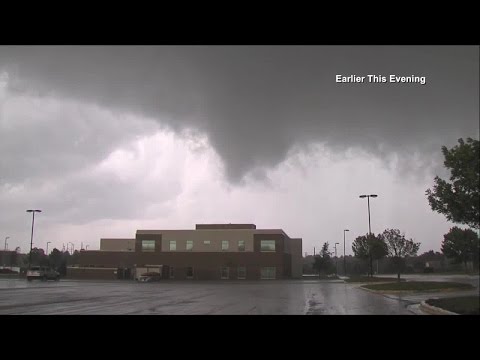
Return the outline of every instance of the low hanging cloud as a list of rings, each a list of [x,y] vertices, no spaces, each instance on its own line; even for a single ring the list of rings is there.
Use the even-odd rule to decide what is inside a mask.
[[[326,143],[330,149],[342,152],[351,147],[361,148],[373,155],[385,159],[397,153],[400,167],[408,171],[412,156],[419,155],[425,165],[439,164],[441,145],[454,145],[459,137],[478,136],[478,71],[479,47],[445,46],[408,47],[404,46],[351,47],[339,46],[138,46],[108,47],[94,46],[18,47],[0,46],[0,69],[8,73],[8,91],[72,99],[109,108],[136,113],[155,119],[174,130],[194,129],[206,134],[211,144],[224,162],[227,178],[235,184],[249,172],[274,166],[282,161],[293,147],[314,142]],[[334,81],[337,74],[426,76],[427,84],[339,84]]]

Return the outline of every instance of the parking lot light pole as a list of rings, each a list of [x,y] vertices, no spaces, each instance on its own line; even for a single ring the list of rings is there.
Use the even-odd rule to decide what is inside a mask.
[[[49,242],[51,241],[47,242],[46,250],[46,254],[48,257],[48,244],[52,242]]]
[[[337,249],[337,244],[338,244],[340,243],[335,243],[334,248],[335,246],[335,264],[336,268],[335,275],[338,275],[338,264]]]
[[[346,229],[345,229],[343,230],[344,238],[344,260],[343,258],[344,262],[344,276],[348,275],[347,274],[346,269],[346,259],[345,242],[345,232],[350,230]]]
[[[358,197],[363,198],[367,197],[368,207],[368,212],[369,230],[369,235],[371,235],[371,229],[370,212],[370,208],[369,201],[370,197],[375,198],[379,196],[375,194],[371,194],[369,195],[361,195]],[[379,262],[377,258],[377,275],[378,273],[378,262]],[[373,268],[372,271],[373,273]],[[373,274],[372,275],[373,277]]]
[[[365,198],[366,196],[368,203],[368,212],[369,230],[369,235],[371,235],[371,229],[370,212],[370,208],[369,201],[370,197],[375,198],[379,196],[375,194],[370,194],[372,195],[362,195],[358,196],[361,198]]]
[[[29,258],[29,269],[31,265],[32,249],[33,242],[34,224],[35,212],[42,212],[42,210],[36,209],[28,209],[30,210],[26,210],[26,212],[31,212],[32,214],[32,221],[31,236],[31,240]]]
[[[7,250],[7,243],[8,245],[7,241],[10,237],[8,235],[6,238],[5,236],[5,241],[4,250]]]

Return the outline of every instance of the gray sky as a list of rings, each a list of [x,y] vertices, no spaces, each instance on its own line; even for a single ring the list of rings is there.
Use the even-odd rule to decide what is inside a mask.
[[[368,231],[367,202],[357,198],[360,193],[376,193],[380,196],[371,203],[373,232],[396,227],[423,244],[420,251],[439,250],[442,236],[452,225],[430,210],[424,193],[432,184],[435,173],[443,176],[441,145],[454,146],[459,137],[479,137],[479,47],[443,46],[374,46],[257,46],[63,47],[22,47],[0,46],[0,236],[11,236],[9,249],[20,245],[25,252],[29,245],[30,218],[24,209],[34,207],[44,209],[36,224],[36,245],[42,247],[51,240],[50,248],[69,242],[89,244],[90,248],[98,247],[100,237],[130,237],[139,228],[191,228],[198,222],[254,222],[259,227],[282,228],[291,236],[304,238],[304,253],[326,242],[343,242],[343,228],[350,228],[349,240]],[[426,84],[410,83],[335,83],[336,74],[426,76]]]

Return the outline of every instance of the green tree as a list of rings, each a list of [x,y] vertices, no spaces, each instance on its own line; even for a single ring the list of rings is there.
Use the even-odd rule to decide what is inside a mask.
[[[31,260],[31,264],[30,265],[44,266],[48,265],[48,258],[45,254],[43,249],[34,247],[31,251],[31,255],[27,253],[27,261]]]
[[[63,252],[60,252],[61,256],[59,265],[58,266],[57,270],[62,276],[66,276],[67,274],[67,266],[71,264],[72,264],[71,256],[72,256],[69,252],[65,251],[61,251]]]
[[[442,151],[445,158],[444,166],[451,171],[450,183],[436,176],[433,190],[429,189],[425,192],[432,210],[442,214],[450,221],[461,224],[465,224],[480,230],[480,148],[479,141],[468,137],[466,142],[460,138],[457,145],[450,149],[444,146],[442,147]]]
[[[54,268],[55,269],[59,269],[62,261],[62,253],[56,248],[55,247],[49,255],[49,260],[50,266]]]
[[[452,258],[457,263],[463,263],[466,271],[467,269],[467,261],[472,259],[476,267],[478,266],[479,248],[479,237],[472,229],[462,229],[458,227],[452,227],[448,233],[444,235],[444,239],[442,243],[441,249],[447,258]]]
[[[406,257],[416,256],[421,243],[415,243],[412,239],[406,240],[405,235],[400,233],[400,230],[396,229],[387,229],[379,236],[385,243],[387,248],[388,256],[391,257],[394,264],[397,269],[397,278],[400,283],[400,276],[403,265],[404,266]]]
[[[74,265],[78,264],[80,256],[80,251],[76,250],[67,258],[67,265],[71,266]]]
[[[14,252],[12,256],[12,266],[21,266],[21,258],[20,247],[16,247]]]
[[[366,260],[369,266],[369,275],[373,278],[373,261],[378,260],[384,257],[387,253],[387,248],[385,243],[381,237],[378,237],[373,234],[369,234],[357,237],[354,241],[352,245],[352,249],[354,253],[355,257]]]
[[[322,271],[326,274],[327,274],[332,270],[333,266],[332,260],[331,257],[331,253],[329,250],[329,245],[326,241],[323,245],[321,250],[319,254],[314,257],[314,261],[313,268],[318,271],[319,275],[320,275]]]

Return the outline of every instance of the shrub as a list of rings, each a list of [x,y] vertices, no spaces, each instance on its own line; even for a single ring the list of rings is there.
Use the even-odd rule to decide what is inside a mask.
[[[0,274],[18,274],[18,272],[7,268],[2,268],[4,269],[0,269]]]

